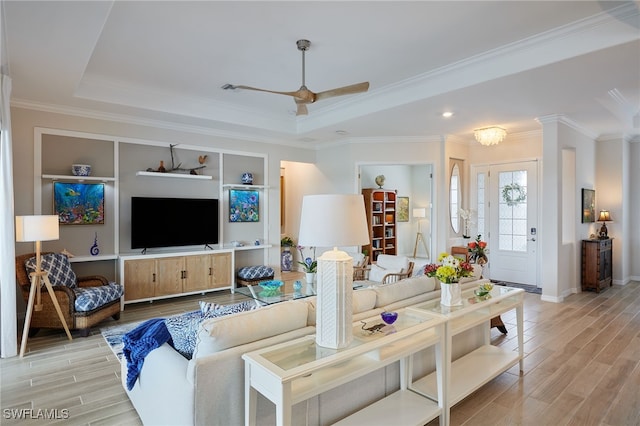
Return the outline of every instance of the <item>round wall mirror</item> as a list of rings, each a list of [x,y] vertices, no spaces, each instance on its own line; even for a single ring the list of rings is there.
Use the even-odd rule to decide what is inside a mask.
[[[460,229],[459,211],[461,203],[461,189],[460,170],[458,164],[455,162],[451,170],[450,181],[450,214],[451,226],[455,234],[459,233]]]

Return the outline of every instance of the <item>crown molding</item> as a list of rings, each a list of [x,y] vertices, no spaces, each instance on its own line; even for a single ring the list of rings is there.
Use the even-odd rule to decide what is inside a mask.
[[[210,127],[189,125],[167,121],[122,114],[110,113],[88,109],[53,104],[49,104],[19,99],[11,99],[11,106],[13,107],[51,113],[105,121],[109,121],[155,128],[219,137],[219,138],[286,146],[307,149],[312,148],[298,145],[296,141],[287,141],[280,138],[262,137],[256,135],[252,133],[246,133],[226,131],[221,130]]]
[[[571,119],[561,114],[552,114],[544,116],[538,117],[535,120],[539,122],[542,125],[544,125],[556,123],[560,123],[565,125],[593,140],[597,139],[597,134]]]

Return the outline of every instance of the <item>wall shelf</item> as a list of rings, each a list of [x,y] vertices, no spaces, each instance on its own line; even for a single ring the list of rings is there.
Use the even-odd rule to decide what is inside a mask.
[[[249,244],[241,246],[234,246],[233,244],[227,243],[222,245],[223,250],[224,249],[231,249],[235,251],[257,250],[265,249],[273,247],[271,244],[261,244],[259,245]]]
[[[223,184],[222,186],[223,188],[232,189],[265,189],[269,188],[269,186],[263,185],[257,185],[237,184]]]
[[[85,256],[78,256],[70,257],[69,260],[70,263],[91,262],[98,261],[113,260],[118,259],[118,255],[114,254],[111,254],[107,255]]]
[[[117,180],[113,177],[108,177],[86,176],[64,175],[43,174],[41,179],[62,180],[67,180],[83,182],[84,181],[98,181],[107,182]]]
[[[157,172],[137,171],[135,176],[144,176],[155,177],[172,178],[193,179],[210,180],[214,177],[207,175],[194,175],[183,173],[167,173]]]

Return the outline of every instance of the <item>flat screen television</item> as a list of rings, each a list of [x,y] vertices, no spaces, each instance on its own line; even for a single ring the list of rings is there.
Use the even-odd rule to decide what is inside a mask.
[[[141,249],[165,247],[218,244],[218,229],[219,220],[218,199],[176,198],[152,197],[131,197],[131,249]]]

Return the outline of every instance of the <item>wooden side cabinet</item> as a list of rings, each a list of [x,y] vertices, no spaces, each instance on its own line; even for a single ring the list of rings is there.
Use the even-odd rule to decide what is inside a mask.
[[[612,286],[612,239],[606,239],[602,240],[596,239],[582,240],[582,262],[581,275],[582,291],[593,289],[598,293],[601,289]]]
[[[158,299],[218,290],[232,287],[233,254],[232,250],[217,250],[213,252],[201,252],[148,255],[120,256],[121,281],[124,285],[125,291],[124,304]]]

